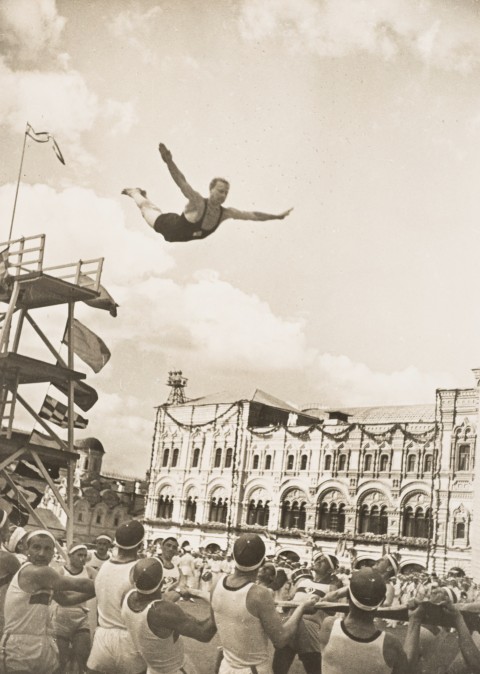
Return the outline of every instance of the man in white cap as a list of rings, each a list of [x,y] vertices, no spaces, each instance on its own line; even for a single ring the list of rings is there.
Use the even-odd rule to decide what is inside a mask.
[[[140,559],[134,566],[133,577],[135,588],[126,595],[122,607],[122,615],[136,649],[141,653],[148,666],[147,674],[195,674],[195,667],[185,654],[182,635],[203,642],[209,642],[217,631],[212,613],[207,619],[201,621],[186,613],[175,603],[165,600],[160,589],[163,579],[163,565],[156,557]]]
[[[220,674],[234,674],[240,669],[249,669],[254,674],[268,674],[272,672],[268,650],[268,639],[277,647],[283,646],[295,631],[302,616],[306,610],[312,609],[317,601],[316,597],[305,594],[303,601],[283,624],[274,603],[272,594],[265,587],[255,583],[258,570],[265,559],[265,546],[261,538],[255,534],[243,534],[234,542],[233,555],[235,570],[231,575],[221,575],[212,591],[211,603],[223,651],[223,659],[220,665]]]
[[[89,618],[89,612],[85,603],[74,606],[55,606],[53,613],[53,629],[59,652],[60,666],[60,672],[67,671],[67,664],[71,653],[72,660],[77,663],[79,672],[84,672],[91,647],[91,642]],[[86,544],[74,544],[68,549],[68,560],[58,570],[59,574],[67,577],[78,578],[87,578],[93,581],[97,572],[86,566],[88,550]]]
[[[95,632],[92,648],[87,664],[88,671],[97,674],[142,674],[146,668],[144,660],[135,647],[127,630],[121,614],[121,606],[124,596],[133,586],[131,575],[144,539],[144,526],[136,520],[131,520],[119,526],[116,531],[115,540],[118,551],[116,556],[104,562],[95,579],[95,587],[98,609],[98,626]]]
[[[5,626],[1,644],[4,668],[7,673],[36,674],[51,674],[58,668],[58,651],[52,633],[50,607],[52,599],[64,606],[71,606],[85,601],[94,595],[94,586],[92,581],[86,578],[74,578],[61,575],[49,565],[53,559],[55,547],[55,537],[47,530],[40,529],[30,532],[27,536],[27,562],[21,566],[9,585],[5,600]]]
[[[5,544],[5,549],[10,552],[16,556],[20,563],[28,560],[25,553],[25,540],[27,535],[27,531],[21,526],[15,526],[10,532],[8,540]]]
[[[300,621],[297,629],[284,646],[275,650],[273,661],[273,668],[274,674],[287,674],[296,654],[299,657],[307,674],[317,674],[321,669],[320,628],[326,614],[322,611],[316,611],[314,615],[308,616]],[[316,597],[317,601],[322,600],[333,587],[332,583],[339,564],[336,556],[331,554],[322,552],[316,555],[313,561],[312,573],[304,569],[300,569],[292,574],[292,589],[291,600],[299,603],[306,594]]]
[[[386,584],[381,572],[372,568],[364,568],[353,573],[348,591],[349,611],[345,618],[328,617],[323,622],[320,634],[322,649],[322,674],[414,674],[417,670],[420,625],[424,610],[421,606],[411,613],[404,645],[394,636],[378,629],[374,620],[375,612],[382,604],[386,595]]]
[[[94,569],[98,572],[104,562],[110,558],[110,554],[109,551],[113,544],[112,538],[106,534],[100,534],[95,540],[95,548],[87,562],[86,565]]]

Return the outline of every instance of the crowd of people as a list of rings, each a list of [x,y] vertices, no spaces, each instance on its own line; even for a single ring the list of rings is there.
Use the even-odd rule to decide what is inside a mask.
[[[457,632],[457,652],[439,673],[480,672],[480,652],[476,638],[464,618],[465,611],[480,612],[480,592],[472,580],[450,576],[442,579],[432,574],[401,574],[399,555],[386,554],[369,567],[353,570],[341,566],[336,555],[316,550],[310,564],[267,555],[263,540],[253,532],[239,535],[229,554],[213,554],[180,546],[173,536],[146,547],[144,526],[134,519],[119,526],[113,541],[107,534],[98,537],[93,551],[80,541],[69,546],[65,560],[54,536],[44,528],[31,531],[9,526],[7,513],[0,511],[0,613],[1,617],[0,670],[7,674],[175,674],[195,674],[195,664],[186,655],[185,638],[207,643],[217,634],[221,648],[212,650],[211,671],[220,674],[287,674],[296,656],[307,674],[419,674],[436,645],[450,629]],[[400,638],[391,630],[398,622],[380,619],[379,608],[387,606],[405,608],[405,625]],[[428,625],[428,607],[436,604],[450,626]],[[198,619],[185,602],[207,602],[206,618]]]

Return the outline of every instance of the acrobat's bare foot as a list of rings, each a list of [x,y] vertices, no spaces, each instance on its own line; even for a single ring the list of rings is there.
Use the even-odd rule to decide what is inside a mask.
[[[132,197],[136,192],[140,193],[146,199],[147,195],[146,191],[140,188],[126,188],[122,190],[121,194],[123,194]]]

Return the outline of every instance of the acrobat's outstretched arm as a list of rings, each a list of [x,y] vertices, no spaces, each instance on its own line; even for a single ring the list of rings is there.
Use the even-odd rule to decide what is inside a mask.
[[[202,198],[200,194],[190,186],[185,177],[173,160],[172,154],[163,143],[159,143],[159,152],[169,171],[174,181],[180,189],[185,197],[191,201],[194,201]]]
[[[291,208],[279,214],[272,214],[256,211],[243,211],[233,208],[228,207],[224,209],[224,215],[223,219],[249,220],[254,221],[281,220],[288,216],[294,208]]]

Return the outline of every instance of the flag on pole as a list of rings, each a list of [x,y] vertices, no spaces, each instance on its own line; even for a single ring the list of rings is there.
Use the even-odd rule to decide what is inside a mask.
[[[110,315],[113,317],[117,317],[117,309],[118,305],[108,291],[101,285],[98,286],[99,297],[90,300],[86,300],[84,303],[92,307],[109,311]],[[93,288],[95,283],[93,279],[86,274],[80,274],[79,285]]]
[[[46,396],[39,414],[40,417],[57,425],[63,428],[68,428],[68,410],[67,406],[48,395]],[[74,412],[74,427],[81,429],[87,428],[88,420],[82,417],[78,414]]]
[[[52,147],[56,156],[63,165],[65,165],[65,161],[58,145],[54,137],[51,133],[47,132],[35,132],[29,123],[27,123],[26,135],[36,142],[44,143],[52,141]]]
[[[104,342],[94,333],[76,319],[73,319],[72,332],[73,349],[74,353],[97,373],[103,368],[110,358],[111,354]],[[63,340],[63,343],[68,345],[68,329],[66,329]]]
[[[89,411],[98,400],[98,393],[91,387],[83,382],[74,382],[73,391],[74,403],[85,412]],[[55,387],[67,397],[69,393],[69,386],[68,382],[59,381],[55,382],[52,382]]]

